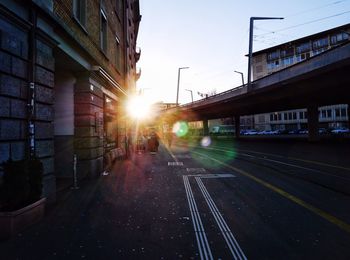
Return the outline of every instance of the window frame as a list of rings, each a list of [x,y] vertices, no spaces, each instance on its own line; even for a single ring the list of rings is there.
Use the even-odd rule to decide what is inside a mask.
[[[100,12],[100,47],[103,53],[107,54],[108,44],[108,21],[106,13],[102,6],[101,5]]]
[[[85,0],[73,0],[73,17],[79,24],[79,25],[85,29],[86,29],[87,19],[87,1]],[[82,6],[83,4],[83,8]]]

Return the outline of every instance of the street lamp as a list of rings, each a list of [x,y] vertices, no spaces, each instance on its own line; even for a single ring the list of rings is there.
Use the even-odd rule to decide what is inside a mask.
[[[191,98],[193,104],[193,91],[188,89],[185,89],[185,90],[190,92],[191,94]]]
[[[253,40],[253,30],[254,20],[271,20],[278,19],[280,20],[285,18],[279,17],[251,17],[250,20],[250,25],[249,42],[249,49],[248,66],[248,89],[250,89],[251,85],[251,62],[252,58]]]
[[[241,74],[242,82],[242,86],[244,86],[244,74],[243,73],[238,71],[233,71],[239,74]]]
[[[179,91],[180,77],[180,73],[182,69],[187,69],[190,67],[181,67],[179,68],[178,69],[178,74],[177,89],[176,104],[177,107],[178,105]]]

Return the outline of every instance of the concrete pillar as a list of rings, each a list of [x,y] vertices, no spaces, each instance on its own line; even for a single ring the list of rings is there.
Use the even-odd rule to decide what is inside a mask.
[[[235,125],[235,135],[237,139],[240,137],[240,117],[239,115],[235,115],[234,117]]]
[[[347,108],[347,112],[348,126],[347,126],[350,130],[350,103],[348,103]]]
[[[319,118],[318,111],[318,106],[316,105],[311,105],[307,108],[308,118],[308,138],[310,142],[314,142],[319,140],[318,125],[318,116]]]
[[[209,135],[209,124],[208,119],[204,119],[203,122],[203,135],[205,136]]]

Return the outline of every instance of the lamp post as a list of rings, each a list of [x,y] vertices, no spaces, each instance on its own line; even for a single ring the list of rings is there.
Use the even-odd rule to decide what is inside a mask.
[[[253,32],[254,20],[271,20],[278,19],[280,20],[285,18],[279,17],[251,17],[250,19],[250,23],[249,40],[249,47],[248,66],[248,77],[247,75],[248,81],[248,89],[250,89],[251,85],[251,62],[252,58],[253,40]]]
[[[191,94],[191,98],[193,104],[193,91],[188,89],[185,89],[185,90],[190,92]]]
[[[239,74],[241,74],[242,84],[243,87],[244,85],[244,76],[243,72],[235,71],[233,71]]]
[[[177,107],[178,105],[179,92],[180,78],[180,73],[182,69],[187,69],[190,67],[181,67],[179,68],[178,69],[178,74],[177,89],[176,104]]]

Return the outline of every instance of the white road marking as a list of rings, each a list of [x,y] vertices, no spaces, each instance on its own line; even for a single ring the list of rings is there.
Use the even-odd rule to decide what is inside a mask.
[[[176,158],[181,159],[190,159],[193,157],[191,155],[181,154],[177,155],[175,155]]]
[[[173,162],[168,162],[168,166],[183,166],[183,162],[180,162],[177,161]]]
[[[207,238],[198,209],[195,200],[193,196],[192,190],[187,176],[183,176],[183,180],[185,188],[188,204],[190,209],[191,217],[196,237],[198,248],[200,255],[200,259],[213,259],[212,253],[208,242]]]
[[[200,177],[195,177],[197,183],[203,195],[218,226],[229,248],[234,259],[244,260],[247,259],[231,231],[221,214],[216,205],[212,199],[209,193],[205,187]]]
[[[203,168],[186,168],[186,171],[189,173],[203,173],[207,171]]]
[[[208,178],[225,178],[236,177],[235,175],[231,174],[196,174],[194,175],[187,175],[185,176],[192,177]]]

